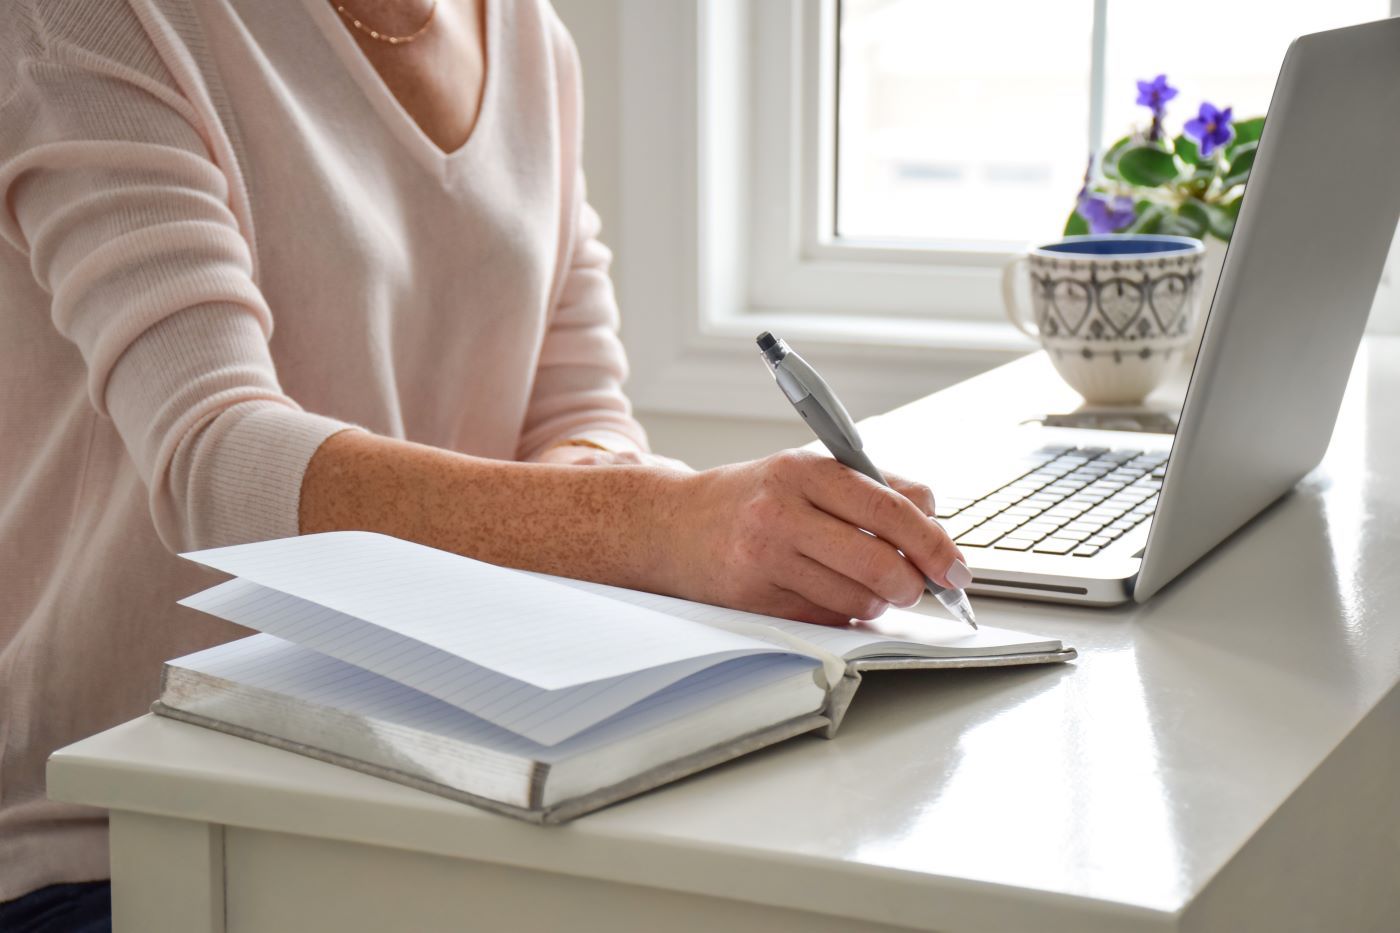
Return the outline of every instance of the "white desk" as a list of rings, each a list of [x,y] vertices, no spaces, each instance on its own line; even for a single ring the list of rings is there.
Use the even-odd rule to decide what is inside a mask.
[[[813,930],[900,928],[949,931],[1400,930],[1400,396],[1400,339],[1371,340],[1359,363],[1327,461],[1292,493],[1146,606],[1103,611],[981,600],[981,619],[1062,637],[1082,652],[1072,667],[870,676],[837,741],[801,738],[558,828],[539,828],[233,737],[147,716],[57,752],[48,769],[52,796],[111,808],[117,928],[124,931],[425,930]],[[1067,407],[1070,397],[1037,355],[870,422],[868,445],[891,454],[937,418]]]

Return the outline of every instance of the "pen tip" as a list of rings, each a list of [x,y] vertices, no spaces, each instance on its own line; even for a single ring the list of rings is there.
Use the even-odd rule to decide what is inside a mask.
[[[964,605],[961,613],[964,620],[970,625],[973,630],[978,630],[979,627],[976,621],[975,616],[970,606]]]

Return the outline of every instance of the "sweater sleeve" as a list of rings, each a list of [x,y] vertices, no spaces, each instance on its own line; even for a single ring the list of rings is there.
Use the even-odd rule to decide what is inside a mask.
[[[253,279],[253,253],[230,208],[230,182],[211,160],[193,110],[175,87],[137,25],[109,12],[125,4],[91,6],[114,23],[87,22],[78,36],[73,18],[51,26],[36,7],[25,8],[0,54],[0,236],[27,258],[37,283],[50,294],[52,325],[78,349],[86,365],[88,398],[98,413],[111,418],[147,486],[153,520],[166,547],[179,550],[296,534],[301,477],[314,451],[327,437],[349,425],[302,411],[280,388],[268,344],[272,315]]]
[[[645,432],[631,415],[630,403],[620,388],[627,372],[625,356],[617,333],[618,313],[608,269],[612,253],[597,238],[599,223],[596,213],[584,202],[580,208],[570,264],[544,340],[521,441],[521,459],[531,459],[561,440],[576,438],[590,440],[612,450],[647,450]]]
[[[618,336],[618,307],[609,273],[612,253],[599,239],[601,221],[585,197],[581,166],[582,136],[581,78],[574,45],[552,10],[546,12],[551,25],[561,136],[561,190],[567,194],[563,207],[562,262],[548,329],[545,335],[518,453],[520,459],[531,459],[562,440],[575,438],[589,440],[613,450],[648,450],[645,432],[632,415],[630,403],[621,388],[627,374],[626,356]]]

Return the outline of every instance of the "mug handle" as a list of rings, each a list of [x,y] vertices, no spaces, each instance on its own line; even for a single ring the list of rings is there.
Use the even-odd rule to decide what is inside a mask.
[[[1023,309],[1017,299],[1015,286],[1016,270],[1029,259],[1026,255],[1020,255],[1005,264],[1002,274],[1002,290],[1005,310],[1009,321],[1020,331],[1033,339],[1039,339],[1038,328],[1023,316]]]

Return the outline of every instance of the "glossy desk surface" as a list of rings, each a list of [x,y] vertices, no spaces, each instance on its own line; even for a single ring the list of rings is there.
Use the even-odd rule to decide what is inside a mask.
[[[804,737],[557,828],[538,828],[305,758],[184,724],[145,717],[61,750],[50,764],[50,792],[57,797],[115,808],[377,844],[926,928],[1076,930],[1176,929],[1184,913],[1362,721],[1388,720],[1393,734],[1400,694],[1400,338],[1371,338],[1363,350],[1326,460],[1300,486],[1146,605],[1094,610],[980,599],[978,616],[988,623],[1056,635],[1080,649],[1079,661],[1055,668],[870,675],[835,741]],[[933,424],[1074,406],[1039,353],[868,423],[868,448],[924,442]]]

